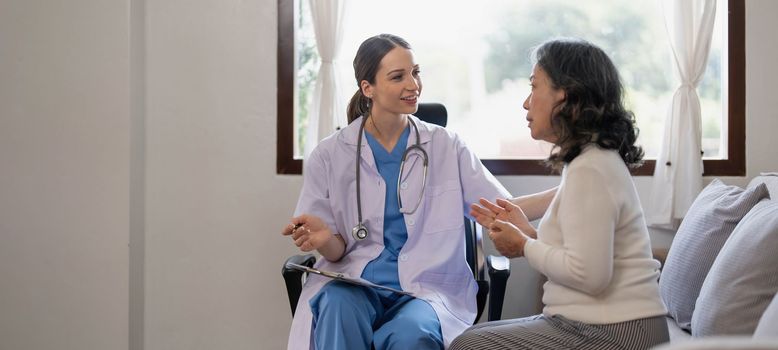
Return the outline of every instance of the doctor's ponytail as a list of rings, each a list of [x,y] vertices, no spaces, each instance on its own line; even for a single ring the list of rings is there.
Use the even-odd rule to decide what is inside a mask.
[[[371,85],[375,84],[375,80],[381,61],[386,54],[396,47],[400,47],[410,50],[411,48],[407,41],[397,36],[390,34],[379,34],[365,40],[360,46],[356,54],[353,62],[353,66],[358,89],[356,93],[352,96],[347,109],[347,116],[348,124],[361,116],[369,114],[371,106],[370,99],[364,96],[361,87],[361,82],[366,81]]]
[[[363,115],[367,115],[370,109],[370,101],[362,92],[359,88],[352,97],[349,103],[347,111],[348,122],[349,124],[354,120]]]

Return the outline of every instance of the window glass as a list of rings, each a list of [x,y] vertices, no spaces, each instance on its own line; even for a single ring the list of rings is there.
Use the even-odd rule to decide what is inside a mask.
[[[396,34],[408,40],[413,47],[421,67],[423,84],[422,102],[442,102],[449,111],[449,128],[460,135],[481,159],[540,159],[548,156],[550,145],[530,139],[522,104],[529,92],[530,52],[533,46],[555,36],[573,36],[588,40],[603,48],[611,57],[619,69],[627,91],[626,104],[635,113],[640,131],[639,142],[644,148],[649,159],[657,156],[664,131],[663,124],[678,78],[674,77],[674,60],[668,41],[659,1],[610,0],[606,4],[598,0],[557,1],[547,0],[491,0],[487,3],[443,0],[397,1],[362,0],[348,2],[343,41],[338,63],[344,106],[357,88],[351,63],[359,45],[367,37],[382,33]],[[725,43],[727,2],[719,0],[715,30],[706,72],[698,90],[701,102],[703,146],[706,158],[725,158],[726,118],[726,60]],[[308,1],[300,1],[296,21],[297,83],[295,117],[295,154],[298,158],[302,152],[313,88],[319,64]]]

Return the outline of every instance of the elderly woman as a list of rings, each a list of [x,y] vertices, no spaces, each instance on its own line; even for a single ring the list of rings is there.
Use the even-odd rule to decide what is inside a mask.
[[[548,278],[543,295],[544,308],[542,314],[526,318],[491,322],[473,326],[453,341],[450,349],[646,349],[669,340],[664,316],[666,312],[658,292],[659,263],[652,258],[649,237],[639,199],[628,168],[640,164],[644,152],[635,143],[637,136],[633,114],[623,106],[623,89],[617,70],[607,55],[593,44],[580,40],[560,39],[545,42],[534,51],[535,64],[530,79],[532,89],[524,104],[532,137],[555,145],[546,163],[562,173],[561,182],[536,231],[520,208],[505,200],[489,201],[482,199],[481,206],[473,204],[472,213],[481,224],[490,228],[490,236],[500,253],[509,257],[526,257],[530,265]]]

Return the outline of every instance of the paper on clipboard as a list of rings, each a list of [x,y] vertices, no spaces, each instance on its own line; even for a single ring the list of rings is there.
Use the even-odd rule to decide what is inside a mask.
[[[297,264],[291,262],[286,264],[286,267],[301,271],[302,271],[319,275],[336,280],[352,284],[387,290],[395,293],[412,296],[412,293],[389,287],[376,284],[361,278],[356,278],[348,277],[341,273],[320,270]]]

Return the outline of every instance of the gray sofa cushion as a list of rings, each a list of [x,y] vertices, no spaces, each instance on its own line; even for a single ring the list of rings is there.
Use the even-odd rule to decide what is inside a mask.
[[[744,334],[753,334],[761,316],[778,290],[778,201],[762,201],[752,208],[737,226],[729,239],[722,248],[702,286],[692,317],[692,332],[693,337],[713,335]]]
[[[755,338],[772,338],[778,341],[778,293],[773,297],[772,301],[762,315],[753,336]]]
[[[680,328],[675,321],[675,320],[668,316],[667,315],[666,321],[668,328],[669,337],[671,342],[677,342],[685,340],[689,340],[692,339],[690,332]]]
[[[757,339],[747,336],[716,336],[703,339],[696,339],[693,341],[686,341],[667,343],[651,349],[653,350],[778,350],[778,343],[773,339]]]
[[[699,292],[705,278],[718,253],[737,224],[755,204],[767,196],[767,188],[762,184],[747,189],[726,185],[715,178],[697,197],[688,211],[675,236],[659,281],[660,293],[670,315],[682,329],[690,330],[692,315]]]

